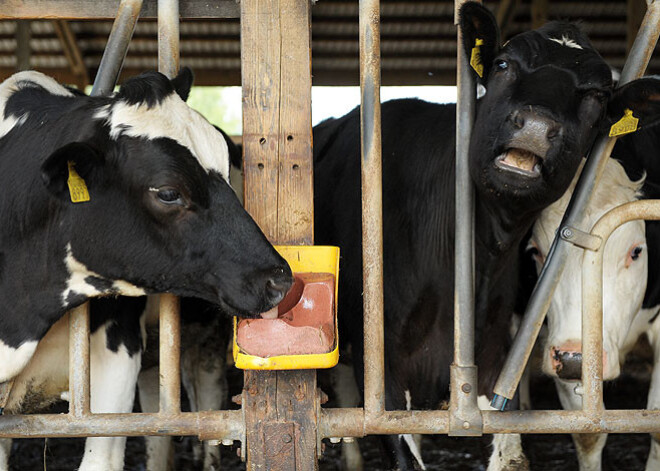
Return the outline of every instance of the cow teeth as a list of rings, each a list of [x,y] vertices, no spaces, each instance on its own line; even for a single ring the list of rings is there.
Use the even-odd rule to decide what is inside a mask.
[[[275,307],[261,314],[261,317],[265,319],[275,319],[277,318],[279,313],[277,307]]]
[[[521,149],[511,148],[498,156],[495,160],[496,166],[503,170],[510,171],[526,177],[537,177],[540,175],[541,165],[541,159],[532,152]]]

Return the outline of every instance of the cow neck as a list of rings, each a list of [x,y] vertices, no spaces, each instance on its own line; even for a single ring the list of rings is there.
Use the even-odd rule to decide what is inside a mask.
[[[482,255],[498,258],[512,251],[517,251],[519,244],[541,211],[524,211],[519,208],[511,209],[510,204],[505,207],[477,198],[475,209],[475,241],[479,247],[486,252]]]

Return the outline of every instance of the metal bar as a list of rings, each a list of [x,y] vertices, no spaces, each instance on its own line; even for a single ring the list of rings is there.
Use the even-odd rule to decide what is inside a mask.
[[[362,198],[362,236],[364,315],[364,398],[365,424],[385,411],[384,377],[384,329],[382,191],[381,117],[380,98],[380,2],[376,0],[360,0],[359,5],[361,106]]]
[[[117,11],[111,32],[102,57],[99,66],[93,86],[91,95],[107,95],[112,92],[120,74],[138,18],[142,4],[142,0],[122,0]]]
[[[160,294],[160,345],[159,352],[160,374],[160,413],[175,414],[180,413],[180,333],[179,298],[169,293]]]
[[[455,236],[454,305],[454,358],[450,373],[450,435],[472,436],[481,434],[481,417],[477,402],[477,369],[474,363],[475,314],[474,307],[474,190],[469,170],[468,155],[476,104],[476,83],[465,54],[462,48],[462,33],[457,26],[457,85],[455,179]],[[456,13],[465,1],[455,1]],[[454,21],[458,26],[458,13]]]
[[[87,302],[69,312],[69,410],[69,418],[82,418],[90,415],[90,361],[89,357],[90,347],[89,334],[90,330],[89,311],[89,303]]]
[[[238,410],[189,412],[166,416],[156,413],[91,414],[85,417],[74,417],[64,414],[6,415],[0,417],[0,438],[56,437],[111,436],[137,436],[152,435],[156,436],[177,435],[197,435],[201,440],[216,439],[221,440],[225,439],[238,440],[242,438],[242,412]]]
[[[52,0],[27,1],[21,0],[6,0],[0,3],[0,19],[115,19],[118,8],[121,0],[80,0],[74,1]],[[187,0],[181,4],[181,18],[239,18],[240,6],[236,0]],[[157,18],[157,0],[145,0],[140,17],[145,18]]]
[[[158,0],[158,70],[170,78],[176,77],[179,69],[179,41],[180,37],[179,30],[179,4],[178,0]]]
[[[513,397],[551,301],[552,296],[563,271],[568,254],[568,243],[556,235],[536,286],[532,294],[520,327],[494,389],[495,395],[491,406],[501,410],[508,400]],[[603,136],[598,139],[585,165],[561,226],[569,226],[582,229],[584,216],[595,187],[599,181],[616,139]],[[660,34],[660,2],[652,2],[649,6],[620,78],[620,86],[643,75]]]
[[[602,298],[603,263],[604,249],[595,251],[588,250],[584,253],[582,275],[582,300],[583,310],[582,331],[583,342],[582,377],[584,393],[583,398],[583,410],[588,411],[597,410],[603,407],[603,388],[602,384],[603,368],[602,344],[603,340],[603,317]],[[601,249],[605,246],[607,240],[614,230],[625,223],[637,219],[660,220],[660,200],[644,200],[625,204],[613,209],[601,217],[593,227],[591,234],[602,238]]]
[[[16,67],[17,71],[30,70],[30,62],[31,48],[30,44],[31,32],[30,20],[16,20]]]
[[[597,410],[591,411],[550,410],[546,411],[483,411],[483,432],[488,434],[497,433],[646,433],[660,432],[660,410]],[[320,432],[323,438],[348,436],[359,437],[372,434],[399,434],[403,433],[422,434],[446,434],[449,430],[449,411],[387,411],[367,424],[363,423],[362,409],[322,409]]]

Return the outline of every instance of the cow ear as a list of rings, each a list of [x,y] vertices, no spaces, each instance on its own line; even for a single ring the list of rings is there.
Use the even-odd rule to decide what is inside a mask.
[[[459,23],[462,33],[462,45],[464,53],[467,55],[467,60],[474,66],[470,68],[479,76],[483,83],[487,80],[487,76],[491,65],[500,48],[500,32],[495,18],[491,12],[479,3],[473,2],[466,2],[462,6],[459,12]],[[480,72],[475,61],[480,62],[482,66]]]
[[[187,67],[180,68],[179,74],[175,78],[171,80],[172,85],[177,94],[181,97],[184,102],[187,101],[193,82],[194,78],[191,69]]]
[[[613,91],[607,107],[607,119],[608,131],[614,124],[623,121],[624,125],[629,118],[623,118],[632,114],[632,118],[638,119],[637,125],[637,129],[641,129],[660,124],[660,78],[646,77],[628,83]]]
[[[84,181],[84,185],[89,189],[94,187],[100,182],[104,160],[103,155],[90,145],[83,142],[74,142],[63,146],[52,153],[43,163],[41,167],[41,176],[44,184],[53,195],[65,199],[70,199],[68,181],[70,176],[69,167],[71,163],[77,174]]]

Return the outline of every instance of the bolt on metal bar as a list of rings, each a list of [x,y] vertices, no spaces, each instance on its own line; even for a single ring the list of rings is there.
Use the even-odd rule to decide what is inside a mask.
[[[139,16],[143,1],[141,0],[122,0],[119,5],[116,17],[97,72],[91,92],[93,96],[111,94],[117,82]]]
[[[160,294],[160,413],[175,414],[180,412],[180,396],[181,392],[180,377],[180,332],[179,299],[172,294]],[[158,0],[158,65],[159,71],[171,79],[177,75],[179,68],[179,0]]]
[[[603,267],[604,247],[607,240],[614,230],[625,223],[637,219],[660,220],[660,200],[643,200],[625,204],[611,210],[601,217],[594,225],[591,234],[603,239],[600,250],[593,251],[589,250],[585,251],[583,259],[582,276],[582,301],[583,311],[582,326],[583,338],[582,379],[584,392],[583,397],[583,411],[591,411],[601,409],[603,405],[603,387],[602,383],[603,373]]]
[[[89,334],[90,330],[89,311],[89,303],[85,302],[69,312],[69,415],[75,418],[82,418],[90,415],[90,343]]]
[[[359,35],[360,53],[361,113],[362,165],[362,230],[364,317],[364,411],[367,422],[385,411],[384,381],[384,329],[382,191],[381,119],[380,96],[380,2],[376,0],[359,0]]]
[[[491,405],[498,409],[503,409],[507,401],[513,397],[539,332],[565,265],[568,254],[569,242],[556,235],[543,268],[529,302],[520,327],[494,389],[495,395]],[[585,212],[594,190],[604,170],[606,163],[617,139],[604,136],[597,140],[587,160],[561,225],[582,229]],[[648,1],[648,8],[622,72],[619,85],[623,85],[643,75],[660,34],[660,2]]]

